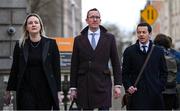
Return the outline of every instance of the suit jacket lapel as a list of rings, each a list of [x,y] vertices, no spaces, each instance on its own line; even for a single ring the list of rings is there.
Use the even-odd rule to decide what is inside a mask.
[[[45,61],[48,53],[49,47],[49,43],[50,45],[49,41],[46,41],[42,36],[41,40],[42,38],[41,43],[42,41],[42,57],[44,63]]]

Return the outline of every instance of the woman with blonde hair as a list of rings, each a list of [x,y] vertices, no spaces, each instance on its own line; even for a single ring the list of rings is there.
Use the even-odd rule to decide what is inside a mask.
[[[44,27],[41,19],[38,14],[32,13],[28,15],[27,16],[23,25],[23,32],[22,36],[15,46],[13,56],[13,61],[11,70],[5,95],[6,104],[10,104],[11,96],[10,91],[16,91],[17,110],[21,110],[58,110],[59,108],[59,103],[58,96],[60,89],[61,91],[60,72],[60,58],[58,48],[56,43],[55,40],[48,38],[45,36]]]

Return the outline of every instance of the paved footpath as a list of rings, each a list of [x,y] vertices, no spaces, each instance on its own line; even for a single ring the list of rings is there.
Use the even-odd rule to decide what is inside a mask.
[[[112,98],[112,107],[109,109],[113,111],[114,110],[125,110],[125,108],[121,109],[121,101],[122,97],[124,94],[124,88],[122,87],[121,89],[122,93],[121,97],[117,99]],[[62,111],[63,109],[64,111],[64,107],[62,103],[60,107]],[[67,107],[68,109],[69,107],[70,102]]]
[[[122,87],[121,89],[122,93],[120,98],[116,99],[112,98],[112,106],[111,110],[125,110],[125,108],[121,109],[121,104],[122,96],[123,96],[125,92],[124,93],[124,88]]]

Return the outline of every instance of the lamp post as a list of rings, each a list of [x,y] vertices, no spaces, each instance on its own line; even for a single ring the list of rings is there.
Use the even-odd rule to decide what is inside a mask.
[[[75,10],[77,6],[77,5],[74,0],[70,0],[71,2],[71,6],[72,18],[71,17],[72,21],[72,36],[75,37],[76,33],[76,22],[75,24],[76,21]]]
[[[16,29],[14,27],[10,26],[7,30],[7,32],[10,37],[10,57],[12,60],[12,36],[16,33]]]
[[[64,81],[62,83],[62,88],[64,96],[63,100],[64,108],[65,111],[67,110],[67,104],[69,100],[68,95],[69,88],[70,84],[68,80],[68,75],[64,75]]]

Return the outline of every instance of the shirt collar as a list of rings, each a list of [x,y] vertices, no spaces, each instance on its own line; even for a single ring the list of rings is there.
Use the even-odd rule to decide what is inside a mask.
[[[88,35],[91,35],[91,33],[96,33],[96,35],[99,35],[100,33],[100,28],[98,28],[98,30],[94,32],[92,32],[89,28],[88,31]]]
[[[145,44],[143,44],[139,42],[140,47],[145,46],[147,46],[148,49],[150,42],[149,41]]]

